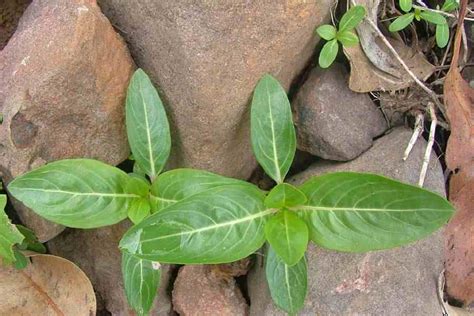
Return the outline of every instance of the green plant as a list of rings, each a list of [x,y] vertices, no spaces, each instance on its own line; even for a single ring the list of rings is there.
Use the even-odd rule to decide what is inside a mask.
[[[356,5],[347,11],[342,17],[339,23],[338,29],[332,25],[327,24],[319,26],[316,30],[317,34],[328,42],[324,44],[319,56],[319,64],[321,68],[327,68],[333,63],[337,55],[339,48],[338,41],[345,47],[356,45],[359,41],[358,37],[353,30],[363,19],[366,13],[364,7],[360,5]]]
[[[85,159],[64,160],[51,163],[16,178],[9,186],[10,193],[43,217],[70,227],[89,228],[111,225],[129,217],[137,223],[123,236],[119,246],[123,254],[122,266],[125,288],[130,305],[140,314],[148,314],[159,283],[161,263],[192,264],[211,264],[232,262],[248,256],[269,242],[266,264],[266,273],[271,294],[277,306],[290,313],[296,313],[302,306],[305,299],[307,279],[305,252],[309,240],[328,249],[357,252],[389,248],[412,242],[429,234],[447,222],[453,212],[452,206],[443,198],[425,190],[376,175],[345,172],[329,174],[312,178],[298,188],[283,182],[295,155],[296,139],[289,102],[284,90],[273,77],[266,75],[257,84],[253,97],[251,111],[251,141],[256,158],[265,171],[278,184],[269,192],[264,192],[252,184],[204,171],[189,169],[176,169],[159,174],[163,168],[170,149],[169,126],[159,97],[144,71],[138,70],[132,78],[127,96],[126,117],[128,135],[135,163],[134,173],[128,175],[118,169],[97,161]]]
[[[389,29],[392,32],[400,31],[407,27],[414,19],[418,21],[424,20],[428,23],[434,24],[436,28],[435,38],[438,47],[443,48],[446,46],[449,40],[449,27],[446,18],[441,14],[424,7],[414,6],[413,7],[412,0],[400,0],[399,4],[400,8],[406,13],[397,18],[390,24]],[[446,0],[441,9],[440,10],[444,12],[451,12],[458,8],[458,3],[454,0]]]
[[[40,253],[45,253],[46,251],[44,245],[40,243],[33,232],[27,228],[21,225],[13,225],[7,215],[4,211],[7,201],[6,195],[0,194],[0,264],[13,264],[18,270],[27,266],[27,260],[21,251],[28,250]]]

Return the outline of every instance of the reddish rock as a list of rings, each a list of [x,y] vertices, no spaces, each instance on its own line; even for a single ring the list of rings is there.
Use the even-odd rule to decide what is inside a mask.
[[[49,161],[72,157],[92,157],[115,165],[126,159],[129,153],[124,125],[124,99],[127,85],[134,67],[132,60],[124,43],[101,12],[94,0],[49,1],[37,0],[30,5],[22,17],[16,32],[0,54],[0,110],[4,120],[0,127],[0,174],[5,182],[9,182],[12,178]],[[40,240],[48,240],[61,231],[61,227],[47,222],[16,202],[16,208],[23,222],[37,233]]]
[[[187,316],[198,315],[202,316],[211,315],[229,316],[248,315],[248,306],[233,278],[223,278],[221,274],[217,274],[213,272],[211,266],[199,265],[189,265],[182,267],[179,271],[178,276],[174,284],[173,294],[172,292],[174,310],[182,316]]]
[[[98,310],[106,309],[114,315],[134,315],[128,304],[126,299],[121,271],[121,254],[118,248],[118,243],[125,232],[130,226],[130,222],[124,221],[115,225],[103,228],[86,230],[68,229],[52,240],[48,242],[48,247],[53,254],[63,257],[73,262],[81,268],[90,279],[97,294]],[[170,267],[167,265],[162,265],[162,278],[151,314],[157,316],[165,316],[170,314],[171,310],[171,299],[167,292],[170,276]]]

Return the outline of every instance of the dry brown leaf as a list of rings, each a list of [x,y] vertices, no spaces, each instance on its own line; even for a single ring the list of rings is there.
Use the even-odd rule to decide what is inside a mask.
[[[400,64],[381,40],[370,24],[365,20],[356,28],[360,39],[360,45],[344,48],[344,52],[351,64],[351,72],[349,82],[349,88],[356,92],[385,91],[399,90],[410,86],[413,80]],[[387,38],[398,53],[405,63],[416,76],[423,80],[429,77],[436,68],[426,60],[423,54],[407,46],[401,41],[391,38]],[[377,22],[377,13],[380,0],[354,0],[355,3],[365,6],[367,10],[367,19],[371,19],[376,26]]]
[[[66,259],[50,255],[34,255],[30,257],[32,263],[22,270],[17,270],[12,267],[0,267],[0,315],[13,315],[17,316],[44,315],[87,316],[96,314],[96,298],[91,283],[85,274],[75,265]]]
[[[445,232],[446,236],[446,288],[449,296],[461,302],[466,306],[474,302],[474,91],[461,76],[458,67],[461,39],[461,28],[458,26],[454,47],[454,51],[451,66],[445,80],[444,91],[445,104],[451,128],[451,134],[447,146],[446,160],[448,168],[455,172],[450,181],[450,199],[456,208],[457,212],[449,224]],[[461,4],[459,26],[463,26],[463,18],[466,12],[467,0],[463,0]]]

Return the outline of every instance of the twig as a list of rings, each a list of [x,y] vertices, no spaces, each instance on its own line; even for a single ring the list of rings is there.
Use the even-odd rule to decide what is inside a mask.
[[[418,186],[423,187],[424,182],[429,163],[433,145],[434,142],[437,123],[437,118],[436,116],[434,107],[432,103],[428,103],[431,118],[431,122],[428,143],[425,152],[425,153],[419,179]]]
[[[437,94],[429,88],[420,80],[416,76],[409,68],[391,44],[383,34],[378,28],[376,24],[369,18],[364,18],[378,35],[382,41],[392,53],[398,61],[409,75],[431,98],[443,115],[445,117],[447,117],[445,111],[443,104],[439,100]]]
[[[420,112],[416,114],[416,119],[413,133],[411,138],[404,153],[403,160],[405,161],[408,157],[420,134],[423,129],[423,123],[424,115]]]

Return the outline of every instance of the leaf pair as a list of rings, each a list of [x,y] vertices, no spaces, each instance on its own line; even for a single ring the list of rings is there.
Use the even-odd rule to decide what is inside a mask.
[[[323,47],[319,56],[319,63],[320,67],[325,68],[329,67],[334,61],[337,55],[339,49],[338,42],[340,42],[343,46],[347,47],[355,45],[359,43],[358,36],[352,31],[363,19],[366,13],[364,7],[360,5],[356,5],[346,12],[342,17],[339,23],[339,27],[338,31],[333,25],[323,25],[317,28],[316,31],[320,37],[328,41]]]
[[[412,13],[411,11],[413,7],[412,0],[400,0],[399,4],[401,9],[407,13],[400,16],[389,25],[389,30],[392,32],[400,31],[404,29],[415,19],[419,21],[423,20],[436,26],[436,31],[435,35],[437,46],[443,48],[446,46],[449,40],[449,27],[446,18],[440,13],[421,7],[416,7]],[[441,10],[445,12],[448,12],[456,9],[458,5],[454,0],[446,0]]]

